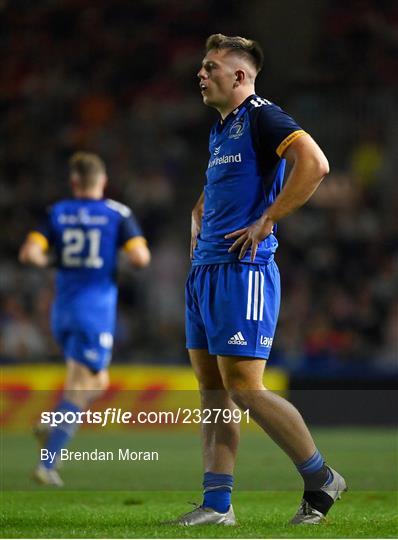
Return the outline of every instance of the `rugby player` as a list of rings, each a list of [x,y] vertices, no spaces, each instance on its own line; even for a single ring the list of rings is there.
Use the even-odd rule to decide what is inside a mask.
[[[108,366],[111,359],[117,304],[117,287],[115,278],[119,248],[123,249],[130,263],[135,267],[146,267],[150,261],[150,252],[141,230],[131,210],[121,203],[103,198],[107,177],[104,163],[98,155],[79,151],[70,158],[70,183],[74,198],[59,201],[51,207],[40,226],[29,233],[20,250],[19,259],[22,263],[43,267],[48,266],[50,258],[48,252],[50,247],[55,251],[56,279],[56,293],[51,315],[52,331],[66,359],[67,371],[63,397],[57,407],[57,411],[76,413],[85,409],[106,390],[109,381]],[[65,422],[49,430],[39,425],[35,432],[44,448],[56,455],[68,444],[77,426]],[[42,484],[62,486],[63,482],[56,469],[56,460],[42,459],[34,471],[34,479]]]
[[[316,142],[287,114],[278,106],[255,93],[255,79],[262,67],[263,53],[257,42],[248,39],[214,34],[206,41],[206,53],[198,74],[203,103],[218,110],[220,118],[210,131],[207,183],[192,213],[191,248],[192,268],[186,284],[186,336],[190,359],[199,383],[203,408],[233,409],[235,403],[244,410],[249,409],[251,416],[291,459],[304,481],[304,493],[298,510],[291,522],[316,524],[322,521],[336,500],[346,488],[345,479],[326,464],[300,414],[292,404],[263,386],[263,373],[271,348],[277,322],[280,300],[280,277],[274,257],[278,244],[276,236],[278,222],[304,204],[311,196],[329,170],[328,161]],[[204,496],[201,506],[174,521],[183,525],[213,524],[234,525],[235,519],[231,498],[234,467],[239,439],[239,425],[218,423],[203,424]],[[291,168],[283,186],[286,162]]]

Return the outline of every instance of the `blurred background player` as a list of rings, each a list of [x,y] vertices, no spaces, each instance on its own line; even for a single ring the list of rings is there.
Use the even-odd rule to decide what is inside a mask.
[[[121,203],[103,197],[107,179],[105,165],[100,157],[92,153],[77,152],[70,159],[70,183],[74,198],[55,203],[48,211],[47,215],[38,228],[29,233],[19,252],[19,258],[22,263],[45,267],[50,263],[49,247],[54,249],[57,272],[55,298],[52,310],[52,331],[63,352],[67,366],[66,379],[63,396],[55,410],[76,412],[86,409],[88,405],[105,391],[108,385],[108,366],[111,359],[117,304],[117,285],[115,280],[118,252],[121,247],[133,267],[143,268],[149,264],[151,256],[140,227],[130,209]],[[41,426],[36,427],[36,434],[42,446],[55,455],[67,445],[76,428],[73,424],[64,423],[49,431]],[[34,479],[43,484],[62,486],[63,482],[55,469],[56,460],[47,459],[40,462],[34,472]]]
[[[263,65],[263,53],[257,42],[236,36],[232,37],[216,34],[209,37],[206,43],[206,54],[198,74],[200,90],[205,104],[216,109],[222,118],[211,129],[209,144],[210,157],[205,188],[192,214],[192,267],[186,286],[186,322],[187,344],[192,365],[199,382],[203,408],[233,409],[235,403],[244,410],[248,409],[252,418],[293,461],[304,480],[304,493],[300,508],[291,523],[320,523],[346,486],[345,480],[339,473],[327,466],[300,414],[291,403],[263,387],[263,373],[271,349],[279,313],[280,297],[280,278],[274,255],[277,249],[276,228],[279,221],[302,206],[313,194],[329,170],[328,161],[316,142],[289,116],[277,106],[255,94],[255,80]],[[204,496],[202,505],[176,521],[184,525],[220,524],[235,525],[235,519],[231,501],[234,469],[239,439],[239,425],[224,423],[203,424]],[[286,161],[291,167],[283,187]]]

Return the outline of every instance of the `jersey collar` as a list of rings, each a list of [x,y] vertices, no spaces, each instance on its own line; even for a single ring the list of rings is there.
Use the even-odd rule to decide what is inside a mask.
[[[217,129],[218,131],[222,131],[229,122],[233,119],[237,117],[239,113],[252,98],[256,96],[256,94],[252,94],[246,98],[243,102],[226,116],[224,120],[220,119],[219,120],[217,125]]]

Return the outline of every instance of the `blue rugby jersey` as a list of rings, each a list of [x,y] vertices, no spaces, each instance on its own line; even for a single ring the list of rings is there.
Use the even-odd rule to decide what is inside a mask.
[[[118,202],[104,199],[98,200],[81,198],[60,201],[51,207],[41,225],[28,236],[41,243],[45,249],[49,244],[55,249],[57,270],[56,281],[56,293],[54,308],[66,325],[78,328],[82,325],[93,331],[113,331],[117,299],[116,270],[118,249],[122,247],[131,248],[134,242],[145,242],[140,228],[133,214],[129,208]]]
[[[206,174],[207,180],[204,189],[204,211],[201,229],[194,254],[192,265],[227,263],[238,261],[239,250],[228,254],[228,249],[235,240],[225,240],[224,235],[248,226],[257,220],[273,202],[282,188],[286,162],[281,157],[284,151],[292,142],[305,133],[295,121],[278,106],[256,95],[251,95],[222,121],[220,119],[211,129],[209,141],[210,157]],[[259,244],[254,263],[261,264],[268,263],[278,247],[275,231]],[[248,250],[241,262],[250,262],[250,250]]]

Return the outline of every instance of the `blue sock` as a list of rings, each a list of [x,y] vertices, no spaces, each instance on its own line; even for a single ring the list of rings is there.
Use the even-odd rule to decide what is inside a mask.
[[[46,449],[51,452],[50,456],[54,456],[54,451],[57,458],[61,449],[66,447],[77,428],[77,423],[72,423],[64,422],[52,428],[49,434],[46,444]],[[77,413],[81,411],[80,407],[69,401],[62,399],[56,409],[56,410],[64,413],[69,412]],[[49,459],[42,459],[41,462],[43,466],[49,469],[54,468],[56,464],[56,458],[52,461]]]
[[[202,506],[206,508],[211,508],[220,513],[226,513],[231,505],[231,496],[234,479],[232,475],[224,474],[219,474],[210,472],[206,472],[204,475],[203,485],[204,489],[204,496]]]
[[[306,461],[300,464],[296,464],[297,469],[303,478],[306,490],[315,490],[329,484],[333,479],[333,475],[330,470],[326,465],[322,456],[317,449],[316,452]]]

